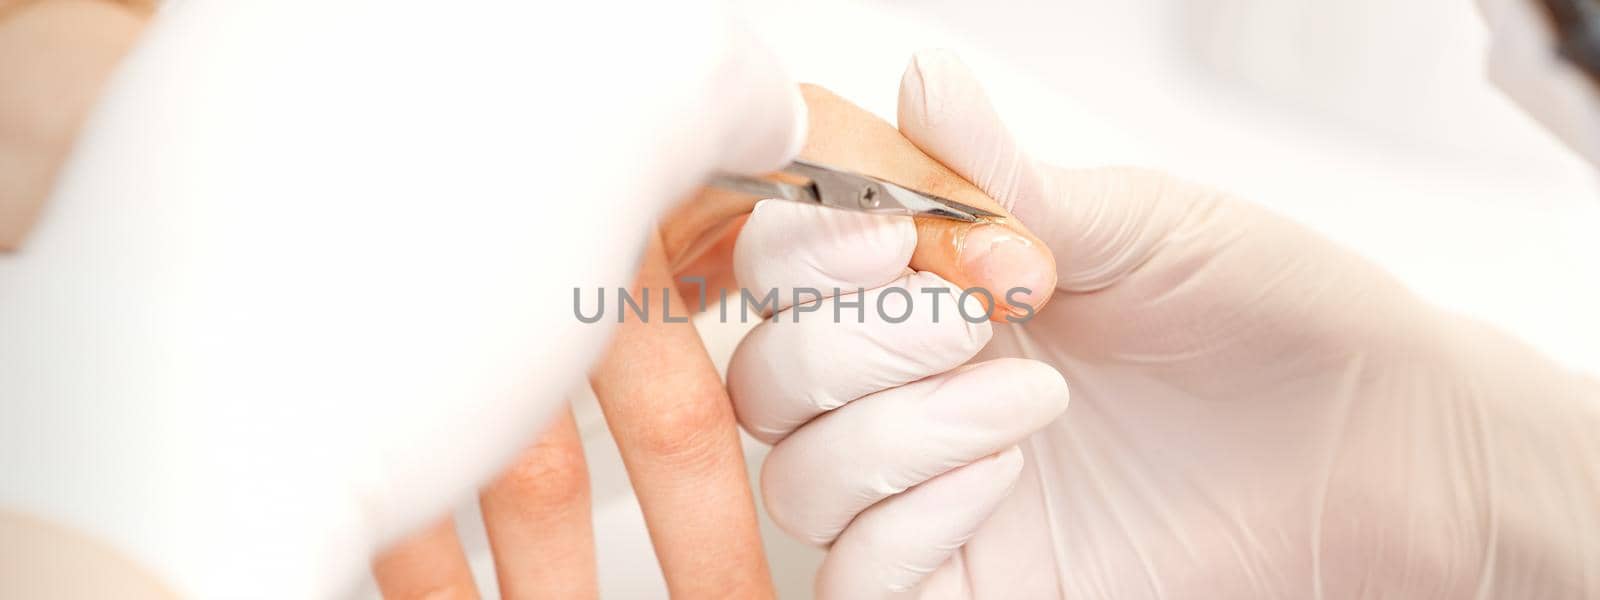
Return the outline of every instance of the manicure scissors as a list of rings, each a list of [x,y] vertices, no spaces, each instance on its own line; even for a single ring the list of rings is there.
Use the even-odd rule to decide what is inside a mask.
[[[1002,215],[936,196],[919,192],[873,177],[797,159],[781,171],[807,179],[807,183],[800,184],[776,181],[756,177],[722,174],[713,175],[708,185],[730,191],[861,212],[935,217],[966,222],[998,218]]]

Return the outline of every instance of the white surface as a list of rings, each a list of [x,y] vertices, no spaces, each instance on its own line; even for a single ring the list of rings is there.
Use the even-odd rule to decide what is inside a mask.
[[[947,0],[927,3],[761,3],[752,18],[800,79],[820,83],[892,119],[900,73],[913,50],[933,46],[955,48],[970,63],[1025,144],[1039,157],[1069,165],[1126,163],[1164,167],[1241,194],[1302,221],[1374,258],[1433,301],[1496,323],[1570,365],[1600,373],[1600,233],[1600,207],[1591,170],[1492,88],[1483,77],[1484,32],[1469,3],[1446,0],[1328,2],[1269,0],[1162,0],[969,3]],[[596,522],[604,594],[615,598],[666,597],[612,445],[592,411],[582,411],[595,478]],[[768,554],[783,597],[807,598],[818,555],[766,526]],[[725,360],[739,328],[704,328],[715,355]],[[752,470],[764,452],[750,442]]]

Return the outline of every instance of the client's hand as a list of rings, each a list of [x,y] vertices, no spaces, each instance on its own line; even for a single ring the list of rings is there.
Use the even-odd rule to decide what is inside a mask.
[[[619,446],[640,501],[668,586],[674,596],[754,598],[772,596],[731,407],[721,382],[691,324],[665,322],[654,309],[647,324],[630,315],[590,379]],[[577,597],[594,595],[593,537],[589,527],[589,498],[581,446],[569,416],[564,418],[480,499],[502,591],[508,597]],[[892,222],[900,229],[873,238],[854,240],[885,256],[897,256],[925,272],[917,282],[947,294],[940,300],[946,323],[964,324],[961,309],[978,316],[988,307],[957,306],[956,299],[965,287],[993,291],[995,320],[1041,308],[1054,291],[1055,265],[1045,246],[1015,220],[975,224],[929,219],[889,218],[839,212],[835,215],[846,224],[860,220]],[[822,89],[805,87],[811,130],[803,158],[881,176],[920,190],[1005,214],[1002,207],[912,145],[888,124]],[[696,305],[695,295],[676,289],[674,275],[706,276],[715,298],[718,277],[731,269],[731,243],[741,219],[759,200],[709,189],[660,224],[660,243],[650,246],[632,295],[639,299],[642,289],[668,294],[675,316]],[[446,520],[390,551],[375,567],[381,586],[389,597],[413,597],[442,590],[471,591],[472,580],[450,522]],[[780,254],[743,264],[739,281],[786,281],[788,267],[780,243],[766,249]],[[810,281],[831,297],[835,286],[900,275],[903,265],[881,274],[869,259],[869,272],[837,271],[831,279]],[[964,359],[965,343],[933,344],[922,358],[951,368]],[[825,223],[822,229],[796,234],[826,240],[849,232]],[[778,309],[791,305],[791,287],[780,288]],[[842,363],[866,360],[866,356],[827,356]],[[773,210],[829,210],[777,205]],[[1011,295],[1009,305],[1005,291],[1020,287],[1029,291]],[[766,266],[786,273],[761,273]]]

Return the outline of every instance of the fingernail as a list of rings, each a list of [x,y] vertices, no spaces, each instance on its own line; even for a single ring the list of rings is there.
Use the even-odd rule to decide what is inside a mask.
[[[1049,296],[1056,283],[1054,266],[1047,252],[1031,239],[1005,226],[996,224],[979,224],[970,229],[960,243],[960,263],[969,280],[988,291],[994,298],[1000,314],[1022,315],[1030,310],[1037,310]]]

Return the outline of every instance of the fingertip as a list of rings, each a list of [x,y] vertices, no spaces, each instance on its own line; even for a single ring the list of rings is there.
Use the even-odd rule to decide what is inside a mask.
[[[995,300],[996,309],[990,317],[996,321],[1019,321],[1028,319],[1048,301],[1054,292],[1057,274],[1053,255],[1045,245],[1032,237],[999,224],[981,224],[967,230],[957,243],[957,262],[973,285],[988,290]]]
[[[928,403],[929,410],[936,420],[995,432],[1002,437],[1013,441],[1024,438],[1057,419],[1067,407],[1069,393],[1064,378],[1051,365],[1036,360],[1017,358],[1001,358],[969,365],[943,385],[960,393],[1004,399],[975,405],[962,402],[944,404]]]
[[[990,361],[996,363],[1005,363],[1011,371],[1011,379],[1020,383],[1023,394],[1040,401],[1040,405],[1058,412],[1066,408],[1070,398],[1070,390],[1069,385],[1060,371],[1050,364],[1039,360],[1020,358],[1003,358]]]
[[[1054,296],[1057,280],[1056,260],[1048,246],[1018,226],[991,222],[964,224],[924,218],[918,222],[917,248],[910,262],[912,268],[942,274],[970,297],[979,297],[989,321],[1019,323],[1029,321]]]
[[[1028,359],[1014,359],[1027,364],[1024,368],[1032,374],[1026,379],[1030,381],[1035,397],[1042,399],[1053,412],[1052,418],[1066,410],[1070,402],[1070,386],[1063,375],[1053,366],[1045,362]]]

